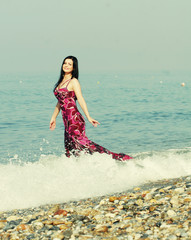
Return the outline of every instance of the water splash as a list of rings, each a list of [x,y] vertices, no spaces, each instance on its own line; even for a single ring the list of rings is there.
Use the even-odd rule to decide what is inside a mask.
[[[153,181],[165,178],[171,178],[189,175],[191,174],[191,148],[185,148],[187,149],[171,150],[160,152],[149,152],[136,154],[135,159],[125,162],[119,162],[104,154],[85,155],[78,158],[67,158],[63,155],[59,157],[55,155],[41,155],[39,161],[34,163],[29,162],[23,163],[18,161],[14,165],[11,161],[8,165],[0,165],[0,181],[1,185],[0,190],[0,210],[9,210],[17,208],[27,208],[49,203],[56,203],[96,196],[125,191],[135,186],[145,183],[149,181]]]

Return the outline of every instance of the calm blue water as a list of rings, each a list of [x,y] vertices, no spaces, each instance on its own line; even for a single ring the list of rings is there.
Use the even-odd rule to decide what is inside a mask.
[[[144,169],[146,175],[154,169],[160,172],[157,179],[164,177],[174,177],[182,175],[191,174],[191,133],[190,129],[191,123],[191,72],[131,72],[120,74],[81,74],[79,78],[84,96],[91,116],[102,124],[94,129],[87,121],[86,128],[87,137],[114,152],[123,152],[135,157],[133,166],[128,165],[119,171],[125,175],[112,190],[116,191],[131,187],[127,185],[121,183],[127,180],[127,168],[133,175],[131,185],[142,183],[135,179],[136,166],[142,164],[142,170],[137,174],[142,174]],[[85,174],[88,181],[88,169],[83,167],[82,163],[74,164],[76,160],[69,161],[64,155],[64,127],[60,113],[57,119],[57,128],[53,131],[49,131],[49,122],[57,101],[53,94],[53,87],[57,80],[57,74],[49,74],[35,75],[19,74],[15,75],[5,74],[0,76],[1,89],[0,94],[1,103],[0,128],[0,147],[1,195],[8,196],[3,198],[5,204],[2,209],[27,206],[46,203],[46,199],[42,200],[40,196],[36,197],[39,201],[34,200],[22,202],[18,197],[18,193],[27,199],[23,192],[19,190],[24,180],[29,177],[28,184],[36,192],[41,192],[34,183],[34,174],[37,179],[42,170],[38,165],[43,163],[44,176],[37,181],[43,183],[44,179],[57,179],[56,183],[63,183],[64,179],[58,179],[57,171],[61,175],[67,170],[68,175],[65,173],[65,179],[74,175],[68,173],[68,169],[73,169],[77,166]],[[106,156],[95,155],[94,157],[83,157],[86,167],[90,161],[89,169],[96,172],[103,168],[107,165],[111,174],[115,178],[119,166]],[[107,187],[101,191],[97,190],[93,192],[88,190],[93,186],[88,185],[86,191],[74,196],[69,193],[67,199],[60,197],[53,197],[50,201],[54,202],[89,196],[108,193]],[[15,205],[7,204],[15,177],[16,170],[18,189],[12,197],[19,203]],[[173,175],[161,174],[169,164],[171,165],[176,158],[175,169],[183,167],[182,171],[173,170]],[[47,196],[53,195],[51,184],[47,190]],[[55,172],[50,174],[49,170],[54,161]],[[84,190],[83,181],[79,172],[78,180]],[[99,163],[96,169],[90,163]],[[104,175],[99,172],[94,179]],[[94,185],[93,189],[100,189],[99,185]],[[64,161],[63,172],[59,172]],[[154,180],[152,176],[143,180]],[[103,181],[110,183],[109,178]],[[40,170],[35,170],[37,165]],[[148,169],[148,165],[154,167]],[[184,82],[185,86],[180,85]]]

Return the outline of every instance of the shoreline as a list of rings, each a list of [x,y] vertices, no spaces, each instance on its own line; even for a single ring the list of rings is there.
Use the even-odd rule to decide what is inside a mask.
[[[0,239],[42,239],[46,240],[51,239],[69,239],[73,240],[98,239],[129,239],[180,239],[191,239],[191,176],[184,177],[169,179],[165,179],[153,182],[149,182],[129,190],[119,193],[115,193],[103,196],[84,199],[55,204],[48,204],[37,207],[7,211],[0,212]]]

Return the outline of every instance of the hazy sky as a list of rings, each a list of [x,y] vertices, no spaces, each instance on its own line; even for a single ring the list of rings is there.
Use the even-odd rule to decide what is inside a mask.
[[[64,57],[68,55],[75,55],[78,59],[81,72],[112,71],[116,72],[130,70],[191,70],[191,0],[0,0],[0,42],[0,72],[55,72],[60,70],[61,63]]]

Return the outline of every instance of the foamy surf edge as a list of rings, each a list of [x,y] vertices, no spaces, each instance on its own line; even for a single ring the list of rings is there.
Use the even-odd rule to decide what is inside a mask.
[[[131,160],[122,163],[112,159],[109,155],[95,153],[94,155],[82,155],[79,159],[73,158],[68,159],[64,155],[60,156],[52,155],[42,155],[38,162],[31,163],[31,162],[17,164],[11,163],[7,165],[0,165],[0,180],[1,184],[0,193],[0,203],[1,201],[0,211],[33,207],[45,204],[54,204],[60,202],[64,202],[86,198],[111,194],[117,192],[122,192],[137,186],[150,182],[154,182],[158,180],[176,178],[191,175],[191,148],[183,149],[172,149],[161,152],[151,152],[134,154],[135,158]]]

